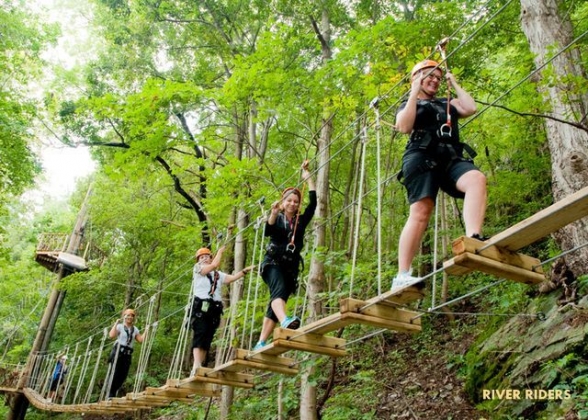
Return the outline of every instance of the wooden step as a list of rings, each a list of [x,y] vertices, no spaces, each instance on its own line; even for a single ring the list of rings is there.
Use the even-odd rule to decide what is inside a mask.
[[[543,274],[543,269],[539,259],[492,245],[489,245],[482,241],[464,236],[457,239],[452,243],[452,251],[455,256],[467,253],[479,255],[504,264],[520,268],[527,271]],[[475,269],[464,265],[460,268],[449,274],[463,275]]]
[[[176,399],[193,399],[197,394],[189,389],[185,389],[166,386],[158,388],[152,387],[147,387],[144,392],[149,396],[163,396]]]
[[[588,186],[587,186],[544,209],[532,216],[493,236],[485,244],[493,245],[513,251],[517,251],[522,248],[535,242],[540,239],[545,237],[563,227],[588,215]]]
[[[165,394],[157,393],[153,393],[147,390],[151,388],[147,388],[145,391],[137,394],[127,394],[126,399],[133,401],[137,401],[148,406],[153,407],[167,406],[173,401],[183,402],[188,404],[193,402],[195,394],[191,394],[192,397],[186,395],[176,394],[175,395],[169,390]]]
[[[254,352],[243,349],[236,349],[234,359],[213,369],[215,371],[222,372],[241,372],[248,369],[267,371],[289,375],[295,375],[299,372],[294,359],[280,356],[272,355],[273,343],[270,343],[261,351]]]
[[[197,370],[196,380],[204,382],[235,387],[248,388],[254,387],[255,375],[228,371],[217,371],[211,368],[204,368],[202,367]]]
[[[346,318],[351,318],[357,323],[403,332],[416,332],[421,331],[421,323],[417,312],[390,306],[386,304],[368,302],[349,298],[341,300],[340,307],[341,313]]]
[[[220,389],[212,384],[200,382],[195,379],[195,377],[190,378],[182,379],[181,380],[175,379],[167,379],[166,384],[167,388],[173,388],[180,389],[185,391],[189,391],[200,396],[215,397],[220,396]]]
[[[339,338],[326,336],[314,333],[310,333],[299,330],[294,330],[279,328],[274,329],[273,343],[273,348],[280,351],[284,351],[295,350],[324,355],[332,357],[341,357],[346,355],[345,344],[346,340]]]
[[[389,304],[389,306],[406,306],[406,304],[423,299],[424,298],[424,294],[420,288],[414,286],[410,286],[399,290],[391,291],[391,290],[377,296],[366,301],[367,304],[374,303]]]
[[[462,275],[468,273],[473,270],[481,271],[498,277],[502,277],[519,282],[532,285],[543,282],[546,278],[543,274],[499,262],[483,256],[465,252],[449,260],[444,262],[444,269],[448,274],[457,275]]]

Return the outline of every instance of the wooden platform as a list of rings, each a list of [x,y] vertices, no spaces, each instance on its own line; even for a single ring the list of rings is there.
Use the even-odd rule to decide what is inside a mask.
[[[444,262],[444,268],[447,273],[453,275],[464,275],[474,271],[480,271],[489,274],[532,285],[543,282],[545,278],[539,259],[531,257],[474,239],[467,237],[462,237],[453,242],[452,248],[455,257],[449,260]]]
[[[545,277],[539,260],[516,252],[521,249],[551,234],[561,228],[588,215],[588,186],[509,228],[484,242],[470,238],[462,237],[453,242],[452,249],[455,257],[444,263],[444,269],[448,274],[463,275],[475,270],[527,284],[536,284],[544,281]]]
[[[528,218],[497,234],[484,243],[488,245],[494,245],[498,247],[512,251],[517,251],[547,236],[565,226],[584,217],[588,216],[588,187],[584,187],[576,192],[540,211]]]

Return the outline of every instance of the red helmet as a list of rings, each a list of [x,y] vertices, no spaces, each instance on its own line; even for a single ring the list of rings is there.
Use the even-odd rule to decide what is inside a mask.
[[[411,72],[411,77],[418,73],[419,72],[424,69],[437,67],[438,69],[439,64],[438,62],[431,60],[425,60],[416,64],[413,68]]]
[[[197,260],[200,256],[205,255],[212,255],[210,249],[206,248],[199,248],[195,256]]]
[[[298,196],[299,200],[302,200],[302,196],[301,192],[298,188],[292,187],[287,187],[282,193],[282,199],[284,199],[291,194],[294,194]]]

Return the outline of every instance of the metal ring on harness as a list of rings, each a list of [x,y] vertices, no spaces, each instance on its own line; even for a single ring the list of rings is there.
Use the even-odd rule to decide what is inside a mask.
[[[439,129],[439,137],[442,138],[450,138],[452,134],[452,129],[450,124],[444,123]]]
[[[293,243],[288,243],[288,245],[286,247],[286,251],[290,252],[294,252],[296,249],[296,245]]]

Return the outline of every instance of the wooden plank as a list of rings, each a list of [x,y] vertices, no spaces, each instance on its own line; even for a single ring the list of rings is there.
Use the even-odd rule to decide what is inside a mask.
[[[457,272],[461,271],[463,267],[473,269],[497,276],[528,284],[537,284],[543,282],[546,277],[542,274],[498,262],[482,256],[466,252],[455,257],[450,260],[444,262],[444,269],[450,274],[454,274],[454,267],[458,267]]]
[[[350,323],[362,324],[380,328],[385,328],[393,331],[414,333],[415,332],[421,331],[421,327],[419,323],[409,324],[400,322],[363,314],[351,312],[343,313],[344,317],[350,320]]]
[[[173,401],[177,401],[187,403],[191,403],[195,400],[184,395],[178,395],[180,394],[172,395],[169,393],[166,395],[144,391],[138,394],[127,394],[126,398],[132,400],[135,398],[148,404],[151,406],[155,406],[160,407],[169,405]]]
[[[378,303],[372,303],[368,304],[367,302],[355,299],[348,298],[340,301],[341,313],[353,312],[397,322],[401,324],[409,324],[408,329],[412,329],[409,325],[420,325],[420,317],[415,319],[417,313],[413,311],[385,305]]]
[[[303,343],[298,341],[288,340],[283,340],[279,339],[272,342],[275,347],[285,352],[287,351],[294,350],[317,354],[323,355],[331,357],[342,357],[347,355],[346,350],[335,349],[327,347],[313,345],[309,343]]]
[[[342,320],[340,312],[333,314],[328,316],[317,320],[311,323],[304,325],[296,331],[303,332],[308,332],[316,334],[323,335],[340,329],[349,325],[349,322]]]
[[[532,216],[495,235],[485,242],[487,245],[495,245],[512,251],[516,251],[554,232],[563,227],[588,215],[588,186],[587,186],[544,209]]]
[[[297,368],[292,368],[284,367],[276,365],[270,365],[253,361],[237,359],[229,362],[223,365],[225,371],[229,371],[238,372],[251,369],[254,370],[268,371],[288,375],[295,375],[299,372]]]
[[[274,336],[273,343],[275,347],[280,347],[287,350],[296,350],[325,355],[333,357],[341,357],[346,355],[345,344],[346,340],[334,337],[329,337],[317,334],[300,332],[293,330],[279,328],[274,329]]]
[[[128,396],[117,398],[113,398],[106,401],[106,406],[117,407],[127,407],[135,409],[149,409],[153,408],[153,405],[148,404],[143,397],[139,398],[133,399],[133,397],[126,395]]]
[[[168,388],[175,388],[190,391],[200,396],[216,397],[220,396],[220,390],[212,384],[208,383],[197,382],[192,378],[189,378],[180,380],[176,379],[169,379],[165,382]]]
[[[335,349],[345,349],[346,340],[341,338],[321,335],[314,333],[309,333],[296,330],[292,330],[280,328],[275,328],[273,335],[274,339],[289,340],[316,345],[317,346],[329,347]]]
[[[210,368],[202,368],[202,367],[197,370],[197,374],[196,376],[197,380],[203,382],[229,386],[245,388],[250,388],[254,387],[255,376],[254,375],[235,372],[217,371]]]
[[[408,303],[422,299],[424,296],[423,292],[417,287],[411,286],[403,289],[392,291],[391,290],[377,296],[366,301],[366,303],[370,304],[375,303],[387,302],[394,306],[402,306]]]
[[[171,387],[162,387],[158,388],[152,387],[147,387],[144,392],[149,396],[166,396],[170,398],[194,398],[197,394],[191,390]]]
[[[269,352],[258,353],[258,352],[253,353],[253,352],[243,349],[236,349],[235,356],[236,360],[248,360],[266,364],[269,365],[274,365],[289,368],[293,368],[297,365],[297,361],[293,358],[280,356],[275,355],[271,353],[272,347],[271,342],[267,347]]]
[[[485,257],[499,262],[539,273],[544,273],[539,259],[492,245],[488,245],[481,241],[463,236],[453,241],[452,246],[453,254],[458,255],[467,252]]]

